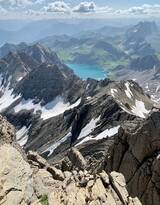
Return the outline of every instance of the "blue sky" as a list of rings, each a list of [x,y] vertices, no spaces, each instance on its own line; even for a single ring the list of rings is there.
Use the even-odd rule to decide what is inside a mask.
[[[87,0],[63,0],[65,1],[59,0],[0,0],[0,18],[29,18],[33,19],[36,18],[71,18],[75,17],[82,18],[113,18],[122,16],[129,17],[135,17],[139,16],[148,17],[160,17],[160,0]]]
[[[144,4],[160,4],[160,0],[95,0],[94,2],[102,6],[107,5],[117,8],[128,8],[132,6],[140,6]],[[67,0],[65,1],[72,4],[76,4],[82,2],[81,0]]]

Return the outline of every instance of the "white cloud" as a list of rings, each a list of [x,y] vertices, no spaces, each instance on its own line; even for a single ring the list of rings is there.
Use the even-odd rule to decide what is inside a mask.
[[[43,4],[47,1],[45,0],[36,0],[35,3],[36,4]]]
[[[128,9],[128,13],[134,14],[137,15],[145,14],[150,15],[156,14],[156,15],[158,14],[159,16],[160,12],[160,5],[151,5],[145,4],[140,7],[130,7],[132,8]]]
[[[21,7],[21,6],[24,7],[32,4],[34,2],[31,0],[0,0],[0,4],[3,6],[7,6],[12,7],[10,6]]]
[[[41,11],[37,11],[30,9],[28,10],[24,13],[28,16],[39,16],[46,15],[46,13]]]
[[[95,3],[93,2],[82,2],[78,5],[76,6],[71,10],[74,12],[85,13],[92,12],[96,12],[97,7]]]
[[[41,18],[43,18],[43,16],[49,17],[56,17],[57,13],[62,14],[60,16],[65,18],[66,16],[71,17],[83,17],[87,16],[92,17],[106,17],[127,16],[156,16],[160,17],[160,4],[145,4],[141,6],[134,6],[127,9],[115,9],[111,7],[105,6],[100,6],[93,1],[87,2],[89,1],[83,1],[75,6],[72,6],[64,1],[60,1],[46,0],[0,0],[0,11],[6,12],[6,10],[11,11],[11,15],[15,14],[16,15],[22,14],[22,16],[26,15],[26,17],[32,16],[42,16]],[[16,7],[17,11],[14,11]]]
[[[71,7],[70,9],[69,5],[62,1],[56,1],[52,3],[47,4],[49,5],[44,7],[44,11],[48,12],[63,13],[67,13],[71,11]]]
[[[7,14],[7,10],[3,8],[0,6],[0,11],[1,15],[6,15]]]

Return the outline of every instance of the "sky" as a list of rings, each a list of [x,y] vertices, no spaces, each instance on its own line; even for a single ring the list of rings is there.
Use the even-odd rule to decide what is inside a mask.
[[[62,1],[48,0],[0,0],[0,18],[26,18],[30,18],[34,19],[39,18],[71,18],[75,17],[82,18],[102,18],[127,17],[137,17],[141,16],[146,17],[160,17],[160,0],[94,0],[90,1],[76,0],[66,0]]]

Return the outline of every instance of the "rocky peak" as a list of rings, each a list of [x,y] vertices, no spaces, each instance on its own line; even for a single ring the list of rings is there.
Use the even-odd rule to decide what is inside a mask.
[[[145,22],[140,22],[136,25],[128,29],[128,32],[127,30],[126,35],[127,39],[133,40],[134,39],[138,40],[139,38],[139,40],[143,39],[149,35],[150,35],[154,33],[158,32],[158,30],[157,26],[155,22],[151,22],[143,21]]]
[[[147,41],[146,39],[147,37],[152,35],[156,33],[157,33],[158,29],[155,23],[156,22],[141,22],[136,25],[128,29],[124,37],[124,40],[123,45],[126,50],[128,54],[135,54],[140,56],[151,55],[155,54],[155,51]]]
[[[70,75],[64,70],[58,69],[60,68],[56,65],[45,63],[44,63],[39,66],[30,72],[18,85],[15,90],[17,93],[21,93],[24,99],[34,99],[35,97],[41,101],[42,99],[46,104],[56,98],[55,97],[64,95],[69,90],[71,91],[72,86],[76,85],[74,84],[79,84],[79,86],[82,82],[80,80],[76,82],[74,78],[74,74]]]
[[[28,55],[32,57],[34,59],[40,64],[43,63],[56,64],[60,63],[60,59],[59,61],[57,54],[53,52],[47,48],[46,48],[39,43],[37,43],[35,44],[27,47],[22,51],[24,52]]]
[[[6,43],[0,48],[0,57],[2,58],[8,55],[10,51],[11,52],[16,53],[21,50],[25,48],[27,46],[25,42],[24,44],[23,42],[17,45],[8,43]]]
[[[29,56],[24,53],[19,53],[9,52],[9,54],[3,58],[2,57],[1,70],[1,75],[5,76],[5,81],[6,81],[11,84],[9,85],[12,87],[14,87],[19,81],[19,79],[22,79],[29,71],[38,66],[38,63],[33,59]],[[10,82],[8,82],[9,80]]]

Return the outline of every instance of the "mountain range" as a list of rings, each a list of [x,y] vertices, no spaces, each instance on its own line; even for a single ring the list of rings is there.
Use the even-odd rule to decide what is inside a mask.
[[[109,28],[110,34],[113,30],[116,33],[123,29],[119,28],[116,28],[114,21],[114,19],[110,26],[106,26],[108,25],[108,21],[105,20],[107,19],[95,19],[93,25],[93,19],[75,19],[77,18],[71,20],[69,19],[53,19],[31,20],[23,20],[25,19],[19,20],[9,20],[11,19],[5,20],[0,20],[0,45],[1,45],[8,42],[11,43],[17,43],[24,42],[31,43],[40,39],[44,38],[48,36],[57,35],[64,35],[66,34],[70,36],[76,36],[80,33],[82,33],[86,31],[93,31],[105,26]],[[123,27],[125,27],[124,24]]]
[[[149,37],[159,34],[158,28],[154,22],[141,22],[136,25],[125,29],[123,34],[118,30],[112,28],[115,32],[114,36],[86,38],[84,32],[80,38],[63,35],[50,37],[31,44],[24,43],[16,44],[5,43],[0,49],[0,161],[0,204],[9,205],[25,205],[29,204],[36,205],[69,205],[73,204],[80,205],[97,205],[101,204],[120,205],[159,205],[160,199],[159,189],[160,149],[160,108],[159,104],[160,88],[159,84],[160,72],[160,61],[156,51],[148,41]],[[104,60],[112,62],[113,68],[108,71],[108,78],[99,81],[91,78],[83,80],[79,77],[65,64],[65,60],[61,58],[60,51],[66,53],[67,49],[72,52],[77,63],[83,62],[97,64],[102,62],[95,61],[97,54],[93,56],[93,52],[105,52]],[[80,53],[73,53],[74,49],[82,49]],[[50,44],[50,49],[43,45]],[[87,46],[89,51],[84,53]],[[146,50],[145,56],[141,51]]]
[[[64,63],[75,63],[79,64],[82,62],[85,64],[95,64],[100,66],[107,70],[111,70],[115,69],[119,65],[127,66],[131,61],[137,57],[143,57],[149,55],[157,55],[159,58],[159,52],[156,45],[155,39],[157,39],[157,44],[159,41],[159,28],[155,22],[148,22],[144,21],[132,26],[115,28],[111,27],[104,27],[100,29],[91,32],[86,31],[81,34],[81,33],[77,36],[50,36],[46,38],[39,40],[39,42],[55,51],[60,58]]]

